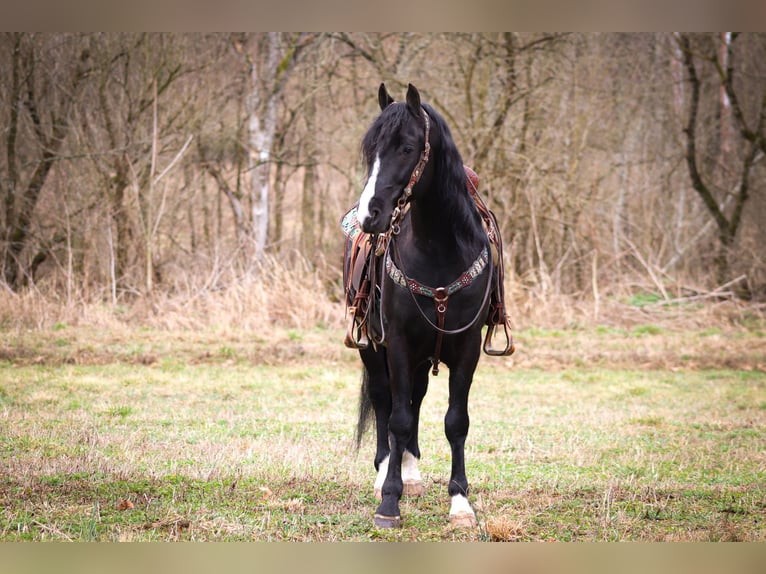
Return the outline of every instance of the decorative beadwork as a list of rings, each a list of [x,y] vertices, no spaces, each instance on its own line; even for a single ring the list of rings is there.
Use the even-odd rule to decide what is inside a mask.
[[[358,205],[354,205],[344,216],[341,222],[341,228],[346,237],[352,240],[362,231],[357,218]]]
[[[426,286],[414,279],[407,278],[401,270],[394,263],[389,253],[386,253],[385,268],[387,273],[396,284],[403,288],[408,289],[415,294],[435,298],[437,289]],[[448,295],[450,295],[468,286],[482,273],[488,262],[488,249],[484,247],[477,258],[468,269],[457,279],[448,285],[445,289]]]

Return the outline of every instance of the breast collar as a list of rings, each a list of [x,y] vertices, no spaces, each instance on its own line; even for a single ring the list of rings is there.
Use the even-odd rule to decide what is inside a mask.
[[[426,296],[435,299],[439,296],[448,296],[468,286],[482,273],[488,262],[489,255],[487,247],[485,246],[471,266],[456,279],[445,287],[433,288],[405,275],[395,264],[389,249],[386,253],[385,262],[385,267],[386,271],[392,280],[399,286],[410,290],[413,294]]]

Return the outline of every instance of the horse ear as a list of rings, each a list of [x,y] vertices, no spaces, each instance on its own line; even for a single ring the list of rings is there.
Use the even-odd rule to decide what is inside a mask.
[[[416,117],[420,117],[422,113],[421,110],[421,104],[420,95],[417,89],[411,84],[409,84],[406,99],[407,106],[410,112]]]
[[[379,89],[378,98],[381,111],[388,107],[390,104],[394,103],[394,99],[388,93],[384,83],[381,83]]]

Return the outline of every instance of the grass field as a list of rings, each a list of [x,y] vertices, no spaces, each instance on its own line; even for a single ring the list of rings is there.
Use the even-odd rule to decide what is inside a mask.
[[[766,541],[766,336],[763,325],[676,329],[650,324],[621,329],[607,326],[516,332],[518,354],[506,360],[483,356],[470,398],[471,428],[466,449],[467,470],[480,526],[474,530],[454,530],[447,524],[449,451],[443,432],[447,371],[432,381],[423,409],[421,469],[428,489],[423,497],[403,501],[403,528],[388,532],[373,527],[374,498],[371,436],[356,453],[353,443],[360,371],[355,353],[342,347],[342,333],[334,329],[278,330],[275,335],[231,330],[172,331],[134,328],[101,330],[59,324],[35,330],[11,329],[0,332],[0,541],[51,540],[98,541],[253,540],[330,541],[402,540],[545,541],[725,541]]]

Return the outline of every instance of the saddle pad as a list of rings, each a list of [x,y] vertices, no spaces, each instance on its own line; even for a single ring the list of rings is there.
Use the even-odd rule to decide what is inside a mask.
[[[355,239],[362,231],[357,218],[358,203],[350,209],[343,217],[341,221],[341,227],[344,234],[349,240]]]

